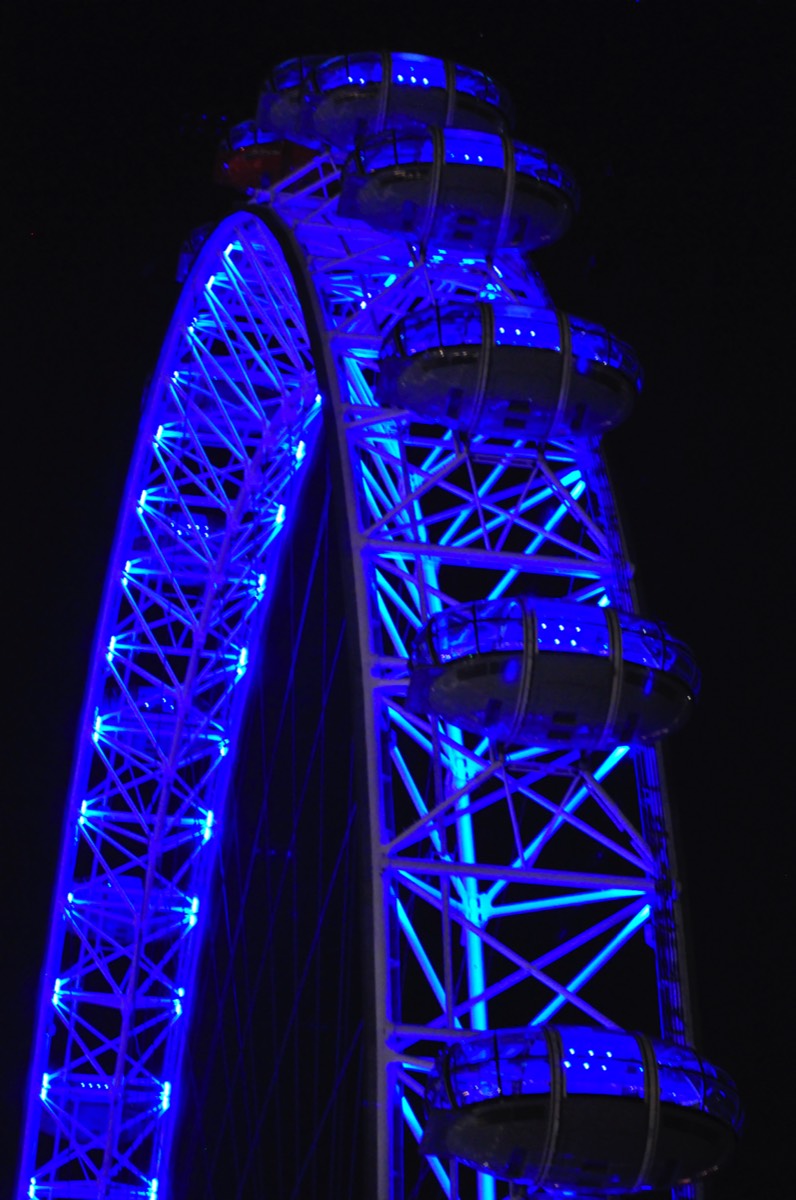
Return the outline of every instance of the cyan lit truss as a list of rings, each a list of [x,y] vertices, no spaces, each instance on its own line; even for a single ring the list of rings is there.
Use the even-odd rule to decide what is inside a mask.
[[[376,908],[376,1008],[384,1037],[379,1046],[379,1198],[394,1200],[410,1195],[506,1197],[509,1185],[417,1154],[423,1125],[424,1074],[440,1046],[482,1029],[556,1020],[593,1021],[610,1028],[657,1022],[662,1035],[683,1042],[687,1021],[665,801],[657,752],[619,745],[597,755],[539,747],[504,749],[454,726],[412,713],[405,707],[407,648],[415,631],[437,610],[466,601],[527,593],[634,609],[632,581],[605,466],[594,440],[558,437],[547,444],[476,435],[468,439],[407,412],[385,412],[373,399],[380,348],[389,329],[405,314],[436,302],[483,300],[553,308],[541,282],[518,253],[499,252],[489,259],[443,249],[420,254],[417,246],[334,216],[334,165],[316,162],[267,196],[299,241],[324,310],[329,376],[345,482],[349,537],[353,546],[367,739],[370,839]]]
[[[397,320],[421,306],[448,300],[515,301],[553,310],[542,283],[518,252],[431,251],[336,215],[340,168],[332,156],[321,153],[211,235],[187,282],[150,395],[121,516],[92,667],[67,822],[34,1056],[19,1197],[167,1198],[169,1150],[179,1105],[180,1065],[210,876],[246,690],[282,531],[297,510],[301,461],[311,459],[320,391],[336,433],[353,569],[362,688],[373,902],[378,1200],[507,1198],[509,1185],[421,1154],[424,1078],[438,1049],[477,1030],[556,1020],[645,1029],[683,1043],[688,1024],[666,808],[656,750],[619,745],[596,754],[538,746],[506,748],[406,708],[407,650],[414,632],[436,611],[468,601],[529,593],[633,610],[632,583],[607,475],[596,441],[560,435],[544,443],[442,429],[406,412],[381,409],[373,398],[383,340]]]

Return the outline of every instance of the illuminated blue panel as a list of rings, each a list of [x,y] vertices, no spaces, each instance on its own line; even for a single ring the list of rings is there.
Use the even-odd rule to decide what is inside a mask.
[[[384,58],[380,53],[367,52],[329,59],[316,69],[315,78],[319,91],[326,92],[353,85],[364,86],[381,83],[384,77]],[[400,88],[447,89],[448,83],[444,59],[415,54],[394,52],[386,56],[389,63],[389,74],[392,85]],[[456,65],[454,69],[455,90],[480,102],[498,108],[505,108],[507,104],[505,94],[496,82],[482,72],[468,67]],[[297,67],[292,63],[285,64],[284,75],[288,81],[281,86],[292,86],[298,75]]]
[[[562,1045],[562,1062],[568,1095],[617,1095],[643,1098],[645,1085],[644,1067],[639,1042],[631,1035],[607,1030],[572,1027],[561,1029]]]
[[[411,659],[416,664],[446,663],[475,655],[497,652],[520,652],[525,649],[527,632],[524,616],[529,610],[535,614],[537,647],[540,652],[608,657],[612,652],[609,622],[606,607],[576,605],[566,601],[549,601],[518,598],[484,601],[472,605],[448,609],[434,616],[424,630],[420,630],[412,642]],[[697,691],[700,677],[692,655],[684,643],[673,637],[662,624],[623,613],[617,613],[621,642],[621,656],[625,661],[672,674]]]
[[[436,1069],[429,1077],[426,1100],[432,1108],[461,1107],[512,1096],[545,1094],[550,1091],[552,1072],[559,1069],[564,1077],[566,1094],[644,1098],[649,1086],[644,1053],[645,1045],[651,1049],[656,1089],[662,1102],[699,1110],[724,1122],[738,1133],[744,1120],[737,1089],[728,1075],[705,1061],[687,1046],[679,1046],[616,1030],[578,1026],[555,1027],[560,1041],[560,1062],[556,1064],[550,1049],[550,1042],[543,1030],[503,1030],[457,1042],[442,1053]]]
[[[516,345],[561,352],[561,338],[559,324],[554,310],[526,310],[518,306],[503,306],[495,306],[494,339],[495,345]]]
[[[466,130],[450,130],[445,132],[444,145],[444,162],[449,163],[460,163],[502,169],[505,165],[503,138],[496,135],[478,133]]]
[[[427,87],[445,89],[447,85],[446,71],[444,60],[420,55],[404,53],[392,53],[391,58],[391,80],[394,85]],[[493,103],[498,103],[497,89],[495,89],[495,99],[491,99],[486,86],[483,87],[481,97]],[[459,86],[459,72],[466,68],[456,68],[457,89],[464,91],[470,90]]]
[[[605,656],[610,653],[610,640],[607,626],[601,610],[561,605],[550,608],[543,606],[537,614],[537,643],[539,650],[568,653],[580,653]]]

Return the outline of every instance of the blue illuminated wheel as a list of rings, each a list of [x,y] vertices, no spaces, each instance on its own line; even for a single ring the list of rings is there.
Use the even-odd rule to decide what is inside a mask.
[[[668,1117],[687,1107],[701,1138],[713,1121],[729,1146],[739,1121],[734,1095],[693,1052],[668,811],[655,739],[684,720],[699,682],[689,651],[656,622],[641,619],[598,437],[628,415],[641,375],[631,350],[599,327],[557,313],[526,252],[563,232],[576,205],[570,177],[542,154],[509,139],[506,97],[485,75],[421,56],[393,54],[292,62],[274,71],[253,123],[227,141],[222,171],[252,202],[211,234],[188,279],[149,398],[114,549],[81,732],[39,1021],[19,1197],[179,1197],[170,1173],[189,1014],[197,992],[200,938],[250,676],[281,557],[313,463],[325,462],[320,412],[341,515],[354,636],[365,884],[356,901],[367,932],[365,1036],[369,1057],[366,1110],[365,1193],[381,1200],[502,1200],[543,1188],[592,1197],[664,1187],[686,1197],[723,1154],[681,1152]],[[616,1137],[600,1165],[565,1103],[598,1055],[607,1083],[579,1090]],[[325,1196],[323,1174],[286,1182],[284,1195]],[[353,787],[327,798],[341,809],[346,854]],[[540,1095],[537,1125],[525,1118]],[[327,724],[326,700],[311,720]]]

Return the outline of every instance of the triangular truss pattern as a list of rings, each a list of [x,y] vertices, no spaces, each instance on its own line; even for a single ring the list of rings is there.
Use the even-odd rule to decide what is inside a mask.
[[[518,254],[503,251],[487,257],[449,250],[428,251],[336,217],[320,186],[314,211],[307,192],[299,212],[282,195],[273,198],[303,246],[326,316],[338,387],[337,426],[343,454],[358,597],[369,756],[370,821],[375,832],[373,873],[382,883],[375,905],[384,922],[377,939],[379,1021],[387,1031],[379,1051],[384,1116],[379,1157],[386,1165],[378,1194],[396,1200],[422,1187],[422,1196],[505,1197],[507,1184],[417,1155],[423,1124],[422,1077],[440,1046],[473,1030],[561,1019],[616,1026],[657,1021],[662,1034],[682,1041],[686,1024],[665,805],[656,751],[620,746],[602,754],[497,745],[407,709],[405,664],[414,633],[434,613],[462,601],[528,594],[633,609],[632,578],[599,445],[587,438],[558,436],[546,442],[459,432],[421,421],[417,413],[379,408],[376,398],[380,348],[398,320],[424,306],[454,300],[520,301],[552,309],[542,283]],[[628,969],[640,978],[637,995],[625,1004],[616,983]]]
[[[109,576],[78,750],[45,984],[31,1109],[27,1129],[31,1196],[156,1196],[173,1126],[168,1116],[177,1084],[206,893],[242,709],[248,664],[253,655],[284,528],[298,506],[302,463],[312,452],[321,407],[305,323],[290,273],[275,239],[258,219],[242,214],[223,223],[206,245],[182,296],[151,391],[127,490]]]

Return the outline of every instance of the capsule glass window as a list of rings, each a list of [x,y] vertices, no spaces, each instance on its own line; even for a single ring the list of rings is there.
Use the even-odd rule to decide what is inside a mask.
[[[444,137],[445,150],[444,159],[446,163],[491,167],[502,169],[505,165],[503,139],[497,135],[466,130],[446,130]]]
[[[656,1044],[655,1048],[659,1071],[660,1100],[666,1102],[675,1103],[682,1106],[702,1109],[704,1105],[704,1079],[701,1062],[690,1048],[677,1046],[663,1046]]]
[[[643,619],[625,615],[622,619],[622,634],[623,656],[627,661],[669,672],[679,678],[695,691],[699,688],[700,674],[689,648],[678,639],[671,636],[662,625]]]
[[[607,366],[618,368],[621,364],[621,355],[611,336],[603,328],[579,318],[571,318],[570,323],[571,340],[573,356],[577,359],[599,362]]]
[[[494,305],[494,340],[496,345],[518,345],[550,350],[560,351],[560,335],[558,322],[554,311],[513,305]]]
[[[402,354],[407,357],[441,347],[465,345],[480,345],[482,339],[480,307],[476,306],[446,308],[442,306],[435,306],[431,309],[404,319],[395,330]]]
[[[502,106],[503,98],[498,85],[488,76],[481,72],[465,66],[456,65],[455,70],[456,90],[470,95],[489,104]]]
[[[566,192],[574,198],[577,196],[577,188],[573,179],[556,164],[542,150],[520,143],[515,143],[514,148],[516,172],[520,175],[525,174]]]
[[[739,1096],[733,1080],[720,1068],[712,1067],[708,1064],[703,1064],[705,1083],[704,1108],[708,1113],[730,1124],[737,1129],[741,1123],[742,1113]]]
[[[690,686],[694,692],[700,691],[701,675],[689,647],[683,642],[667,633],[664,648],[666,669],[672,672]]]
[[[644,1097],[644,1074],[640,1048],[634,1037],[614,1031],[574,1027],[563,1030],[562,1063],[565,1073],[567,1094],[606,1094]]]
[[[319,91],[326,92],[353,85],[363,86],[380,83],[382,78],[382,62],[381,55],[372,53],[347,56],[331,59],[318,68],[316,75]]]
[[[289,90],[302,85],[308,78],[310,73],[307,64],[300,58],[295,58],[282,63],[275,67],[267,84],[269,90],[278,91]]]
[[[419,315],[407,318],[396,328],[402,352],[407,358],[430,349],[435,349],[443,344],[443,330],[439,312],[435,307]]]
[[[401,164],[420,163],[432,163],[434,159],[434,146],[430,136],[408,136],[396,137],[393,133],[389,132],[371,140],[362,150],[360,161],[363,169],[367,173]]]
[[[482,340],[482,324],[480,307],[475,306],[464,308],[442,309],[440,316],[440,326],[442,337],[441,344],[445,346],[480,345]]]
[[[623,657],[628,661],[649,667],[665,670],[666,664],[664,658],[664,635],[660,626],[651,621],[624,616],[622,620],[622,641]]]
[[[540,607],[537,616],[537,644],[540,651],[589,654],[604,657],[610,653],[610,641],[606,619],[602,610],[583,606],[574,614],[569,606],[565,609]]]
[[[467,1104],[498,1097],[525,1094],[549,1095],[551,1085],[551,1071],[547,1046],[544,1038],[534,1038],[522,1033],[513,1038],[510,1033],[500,1033],[477,1057],[455,1052],[450,1072],[450,1078],[454,1099],[459,1104]]]
[[[522,651],[524,647],[524,634],[523,607],[516,601],[499,600],[480,604],[475,607],[476,635],[479,653],[485,653],[499,651]]]
[[[513,1041],[503,1034],[500,1038],[500,1055],[499,1064],[501,1089],[504,1096],[522,1094],[538,1094],[549,1095],[551,1087],[551,1069],[547,1044],[544,1038],[535,1039],[530,1045],[527,1036],[524,1041]]]
[[[434,644],[435,656],[440,664],[478,653],[474,616],[471,609],[449,611],[436,617],[431,626],[431,635]]]
[[[474,1103],[500,1096],[499,1077],[497,1063],[495,1042],[494,1038],[484,1039],[480,1038],[472,1042],[466,1042],[457,1047],[448,1057],[448,1076],[455,1103]]]
[[[411,54],[393,53],[391,57],[391,80],[394,85],[426,87],[445,89],[447,81],[444,60]]]
[[[254,144],[259,140],[253,122],[247,121],[230,128],[226,137],[226,141],[229,148],[233,150],[239,149]]]

